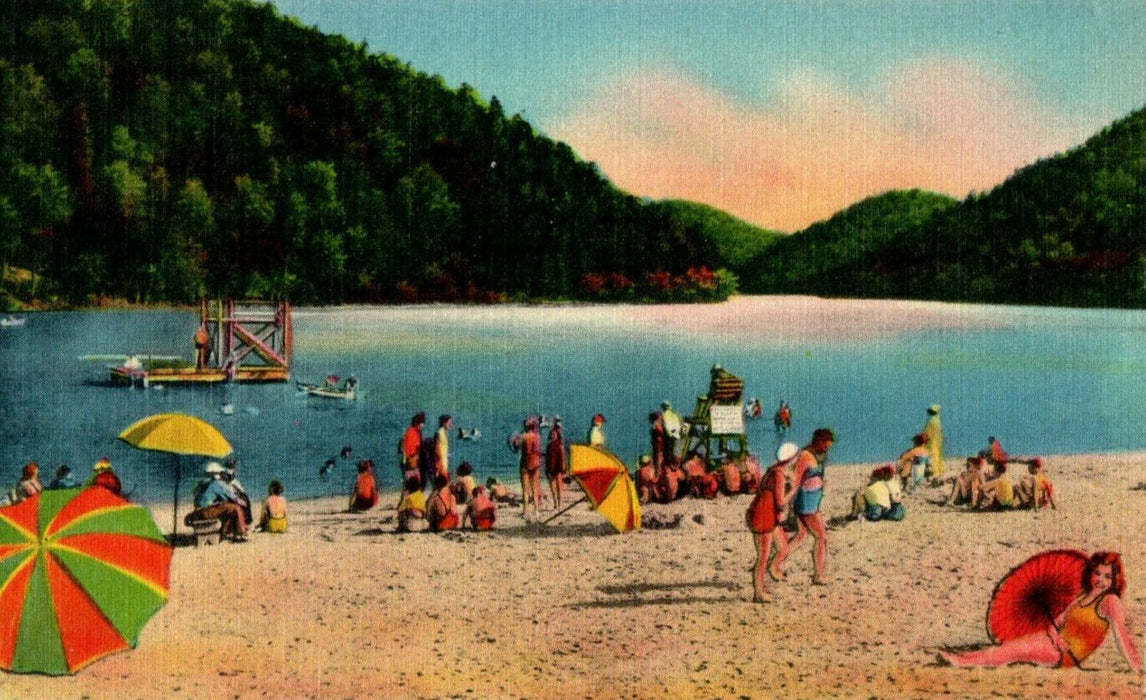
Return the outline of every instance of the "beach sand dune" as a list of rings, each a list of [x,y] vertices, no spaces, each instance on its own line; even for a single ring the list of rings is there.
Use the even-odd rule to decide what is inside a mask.
[[[909,495],[907,519],[900,523],[852,523],[830,529],[830,586],[810,587],[810,546],[791,558],[787,583],[774,584],[771,603],[752,605],[749,572],[754,550],[743,523],[749,496],[648,507],[648,516],[681,523],[676,527],[618,535],[584,504],[546,526],[525,524],[516,508],[504,508],[494,533],[393,534],[393,497],[375,512],[351,515],[340,498],[292,503],[290,530],[286,535],[256,534],[246,543],[177,548],[169,603],[144,630],[138,649],[101,660],[74,677],[0,676],[0,696],[25,698],[286,697],[629,698],[676,697],[1143,697],[1142,678],[1130,673],[1112,638],[1085,663],[1086,671],[1020,667],[967,670],[938,665],[935,651],[941,646],[986,643],[985,614],[994,585],[1014,566],[1040,550],[1064,547],[1121,551],[1129,574],[1126,603],[1132,631],[1141,645],[1146,613],[1146,569],[1141,538],[1146,529],[1146,491],[1135,489],[1146,470],[1146,453],[1048,459],[1061,507],[1055,511],[977,514],[940,506],[940,488]],[[826,506],[828,515],[843,515],[871,465],[831,467]],[[170,522],[170,512],[155,508],[158,523]]]

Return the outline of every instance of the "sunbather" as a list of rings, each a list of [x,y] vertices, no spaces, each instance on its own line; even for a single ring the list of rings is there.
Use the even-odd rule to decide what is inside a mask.
[[[373,463],[369,460],[361,460],[357,466],[357,475],[354,489],[350,497],[349,510],[353,512],[361,512],[371,509],[378,503],[379,497],[373,472]]]
[[[273,479],[268,486],[268,495],[265,501],[261,515],[259,526],[264,532],[275,533],[285,533],[287,528],[287,502],[283,494],[284,488],[281,482]]]
[[[1021,460],[1013,459],[1012,462],[1022,462],[1028,464],[1028,475],[1023,477],[1015,486],[1015,494],[1020,507],[1028,507],[1037,510],[1048,505],[1053,509],[1057,508],[1053,495],[1054,489],[1053,485],[1044,473],[1044,460],[1040,457],[1035,457],[1030,460]]]
[[[968,457],[965,463],[965,470],[957,476],[945,505],[969,505],[973,508],[977,506],[980,500],[984,481],[984,471],[986,467],[986,461],[981,457]]]
[[[1143,671],[1143,664],[1126,621],[1126,614],[1122,598],[1126,582],[1120,555],[1112,552],[1098,552],[1089,557],[1082,575],[1082,592],[1043,629],[977,650],[965,651],[943,650],[938,653],[944,660],[956,667],[998,667],[1016,663],[1024,663],[1053,668],[1067,668],[1077,666],[1102,645],[1112,628],[1120,651],[1133,672],[1140,676]]]
[[[1005,462],[996,463],[994,477],[984,482],[982,490],[982,497],[978,508],[983,509],[993,508],[1000,509],[1010,509],[1016,507],[1017,503],[1013,482],[1007,473],[1007,466]]]
[[[921,432],[912,438],[913,446],[901,454],[897,462],[898,474],[904,489],[912,490],[922,483],[926,477],[931,460],[931,453],[928,436]]]
[[[426,501],[425,494],[421,487],[421,480],[417,477],[410,477],[406,482],[398,508],[397,517],[398,523],[397,532],[409,532],[414,521],[424,521],[426,514]]]
[[[497,506],[486,494],[484,487],[478,486],[474,490],[467,506],[463,520],[463,527],[467,524],[475,530],[488,530],[492,529],[496,520]]]
[[[658,473],[651,456],[646,454],[641,456],[638,461],[639,463],[635,478],[639,501],[643,504],[650,502],[659,479]]]
[[[456,529],[460,523],[456,501],[453,494],[449,488],[449,479],[446,475],[439,473],[434,476],[434,490],[427,502],[426,511],[426,519],[431,531],[440,532]]]

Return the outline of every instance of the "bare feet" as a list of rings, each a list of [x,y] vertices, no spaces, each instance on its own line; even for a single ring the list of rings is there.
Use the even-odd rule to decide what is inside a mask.
[[[828,585],[828,581],[825,577],[819,576],[814,576],[812,579],[812,584],[819,586],[824,586]]]
[[[786,574],[782,571],[780,571],[772,567],[768,567],[768,573],[772,580],[776,582],[786,581]]]
[[[753,603],[761,604],[766,603],[771,601],[771,595],[766,593],[763,594],[759,593],[755,593],[753,599]]]

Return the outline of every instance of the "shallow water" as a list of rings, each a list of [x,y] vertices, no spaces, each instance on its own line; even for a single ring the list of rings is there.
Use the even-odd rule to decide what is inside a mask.
[[[105,363],[78,361],[80,355],[133,352],[190,356],[197,315],[189,311],[96,311],[31,314],[25,327],[0,330],[0,378],[6,390],[0,404],[0,482],[15,481],[22,463],[36,459],[48,477],[55,465],[66,461],[85,477],[96,458],[109,455],[135,500],[170,500],[175,458],[133,450],[114,437],[126,426],[151,413],[179,411],[198,415],[219,427],[233,444],[247,490],[260,497],[269,479],[280,478],[293,498],[345,492],[353,476],[352,460],[341,460],[326,478],[318,473],[324,461],[350,445],[355,458],[373,457],[384,487],[397,486],[396,445],[412,414],[423,409],[434,426],[440,413],[451,413],[456,427],[481,430],[479,441],[452,441],[454,466],[469,459],[481,476],[513,477],[515,458],[505,442],[528,412],[562,415],[570,439],[583,439],[591,414],[604,412],[609,446],[630,463],[648,447],[648,414],[667,398],[682,415],[690,412],[715,362],[745,379],[747,395],[761,398],[766,418],[748,422],[752,450],[769,454],[779,441],[769,418],[782,397],[794,408],[792,438],[801,443],[821,424],[834,427],[839,439],[831,458],[836,463],[893,460],[925,422],[927,405],[941,403],[948,454],[978,451],[993,434],[1014,454],[1064,454],[1146,448],[1143,378],[1146,374],[1146,315],[1137,311],[1078,310],[746,296],[724,305],[652,307],[381,307],[295,310],[294,378],[318,380],[328,374],[357,375],[363,392],[356,402],[306,398],[290,384],[132,389],[108,385]],[[203,460],[182,458],[184,500]],[[229,400],[235,413],[220,411]]]

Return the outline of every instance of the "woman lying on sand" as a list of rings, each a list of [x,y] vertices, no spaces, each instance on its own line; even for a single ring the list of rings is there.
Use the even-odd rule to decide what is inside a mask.
[[[943,650],[938,653],[946,662],[958,667],[996,667],[1016,663],[1023,663],[1062,668],[1077,666],[1104,642],[1111,626],[1123,655],[1135,673],[1142,674],[1142,661],[1127,628],[1121,598],[1125,585],[1122,561],[1119,553],[1099,552],[1089,558],[1082,574],[1083,591],[1045,630],[1008,640],[998,645],[966,652]]]

